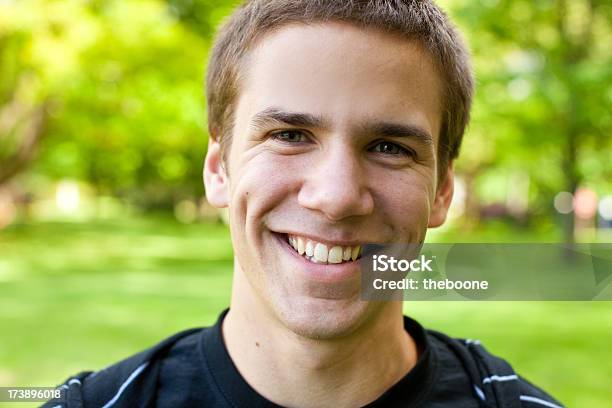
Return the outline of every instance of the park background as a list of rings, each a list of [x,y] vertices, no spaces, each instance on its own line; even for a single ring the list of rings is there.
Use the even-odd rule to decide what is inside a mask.
[[[223,215],[206,204],[200,175],[208,137],[202,80],[214,30],[236,3],[231,1],[181,0],[0,0],[0,386],[51,386],[84,369],[95,370],[142,349],[179,330],[213,323],[218,313],[229,304],[233,252]],[[464,33],[473,51],[477,90],[472,118],[456,168],[458,176],[450,220],[443,228],[431,231],[427,242],[612,242],[612,3],[602,0],[447,0],[439,2]],[[405,311],[428,327],[461,337],[479,338],[491,351],[511,360],[516,370],[572,407],[609,407],[612,400],[612,302],[416,302],[405,304]]]

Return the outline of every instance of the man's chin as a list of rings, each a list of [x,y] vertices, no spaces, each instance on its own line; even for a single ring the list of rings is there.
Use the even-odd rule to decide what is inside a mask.
[[[305,338],[320,340],[333,339],[348,336],[362,326],[372,311],[371,303],[358,300],[350,300],[326,299],[305,297],[298,300],[296,299],[290,304],[276,305],[276,312],[283,325],[296,334]]]

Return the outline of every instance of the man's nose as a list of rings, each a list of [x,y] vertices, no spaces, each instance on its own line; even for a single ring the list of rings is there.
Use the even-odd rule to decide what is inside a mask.
[[[320,212],[330,220],[337,221],[353,216],[363,216],[372,213],[374,206],[374,202],[363,167],[354,151],[341,146],[336,146],[332,149],[321,152],[311,168],[307,170],[298,197],[299,204],[306,208]]]

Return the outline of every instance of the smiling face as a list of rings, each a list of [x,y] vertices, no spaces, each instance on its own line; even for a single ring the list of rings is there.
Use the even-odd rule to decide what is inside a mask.
[[[444,220],[452,194],[452,173],[450,169],[443,185],[437,186],[437,141],[441,123],[441,83],[430,57],[416,44],[388,34],[338,23],[315,25],[290,25],[264,36],[245,58],[236,109],[232,141],[226,163],[222,163],[218,142],[211,140],[205,168],[206,197],[216,206],[229,206],[231,231],[235,254],[235,286],[232,302],[256,304],[293,332],[312,338],[330,338],[345,335],[379,314],[385,305],[360,301],[359,247],[365,243],[423,242],[427,226],[439,226]]]

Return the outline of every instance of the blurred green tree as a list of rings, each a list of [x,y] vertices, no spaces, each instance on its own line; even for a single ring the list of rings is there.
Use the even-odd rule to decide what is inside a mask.
[[[46,98],[52,98],[55,102],[48,117],[48,121],[23,120],[32,126],[39,122],[36,140],[42,140],[39,159],[33,164],[30,174],[49,180],[72,178],[88,181],[99,193],[118,195],[144,206],[168,206],[182,197],[196,197],[202,195],[201,166],[205,148],[206,123],[202,86],[208,41],[203,37],[195,34],[170,13],[166,2],[151,0],[125,2],[113,0],[84,2],[75,0],[57,1],[34,0],[0,5],[1,39],[13,38],[3,53],[2,70],[14,72],[14,76],[29,79],[28,83],[17,79],[12,81],[29,95],[33,94],[31,105],[43,107]],[[12,138],[25,147],[31,144],[25,132]],[[7,168],[5,160],[5,153],[2,168]],[[13,95],[18,86],[13,84]],[[40,107],[37,112],[48,112]]]
[[[477,94],[472,121],[458,165],[460,170],[473,185],[486,180],[488,173],[523,173],[531,180],[531,205],[540,212],[552,213],[552,195],[561,190],[572,192],[582,183],[603,192],[611,190],[612,168],[609,164],[612,150],[612,120],[609,109],[612,98],[612,7],[610,2],[594,0],[544,0],[536,2],[524,0],[494,0],[462,1],[445,2],[468,36],[474,52],[477,80]],[[573,242],[573,213],[566,217],[564,237],[569,242]]]
[[[0,187],[26,168],[33,158],[42,137],[45,133],[48,101],[47,97],[38,93],[38,86],[35,75],[29,67],[21,65],[19,58],[20,51],[28,40],[27,33],[0,33],[0,97],[0,164]]]

